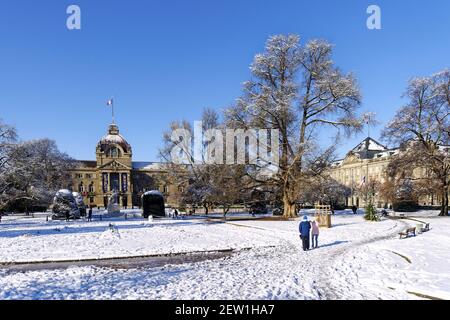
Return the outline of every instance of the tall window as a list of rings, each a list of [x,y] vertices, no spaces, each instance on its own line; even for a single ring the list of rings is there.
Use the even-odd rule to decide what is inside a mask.
[[[84,187],[83,183],[80,183],[78,188],[79,190],[79,192],[84,192],[85,190],[84,191]]]
[[[92,192],[90,193],[94,192],[94,185],[91,181],[91,184],[89,186],[89,192]]]
[[[112,148],[108,149],[107,153],[107,157],[116,158],[121,156],[121,153],[119,148],[115,147],[110,147]]]

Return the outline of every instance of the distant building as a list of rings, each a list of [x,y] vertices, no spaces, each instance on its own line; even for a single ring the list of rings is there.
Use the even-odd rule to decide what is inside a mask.
[[[120,207],[125,208],[137,207],[141,205],[141,196],[145,191],[154,190],[159,190],[165,197],[166,204],[177,207],[183,187],[171,183],[162,163],[150,162],[136,162],[132,161],[132,147],[120,133],[117,125],[113,123],[109,127],[108,132],[105,136],[101,138],[96,147],[96,160],[90,161],[78,161],[78,165],[71,173],[72,181],[68,188],[73,191],[79,192],[83,196],[85,204],[89,206],[106,207],[108,204],[108,199],[114,190],[119,191]]]
[[[344,159],[334,162],[331,167],[331,177],[351,189],[351,195],[345,199],[347,206],[355,206],[359,207],[365,205],[363,198],[357,195],[356,190],[363,185],[375,180],[381,183],[385,180],[385,170],[393,156],[399,153],[399,148],[389,148],[383,145],[372,138],[369,137],[365,139],[349,152]],[[419,205],[439,205],[439,199],[435,194],[419,198]],[[375,205],[378,207],[386,207],[392,204],[385,203],[382,199],[375,197]],[[416,169],[414,174],[417,176],[424,174],[424,170]]]

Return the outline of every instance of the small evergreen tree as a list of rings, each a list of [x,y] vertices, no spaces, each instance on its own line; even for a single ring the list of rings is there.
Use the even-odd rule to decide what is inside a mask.
[[[376,209],[372,202],[373,201],[369,201],[365,207],[365,214],[364,218],[369,221],[379,221],[379,218],[376,212]]]

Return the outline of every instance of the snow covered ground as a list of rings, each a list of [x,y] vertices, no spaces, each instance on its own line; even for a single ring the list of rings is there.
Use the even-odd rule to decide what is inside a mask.
[[[333,216],[333,228],[321,230],[318,249],[306,252],[301,251],[298,233],[298,221],[277,221],[249,220],[210,223],[204,219],[160,220],[152,223],[137,219],[113,219],[89,223],[82,221],[71,222],[45,221],[44,217],[22,219],[4,218],[0,226],[0,262],[47,261],[89,259],[235,249],[235,253],[219,259],[172,264],[156,267],[130,267],[87,265],[53,269],[19,270],[5,266],[0,272],[0,299],[410,299],[431,298],[450,299],[450,219],[436,217],[436,212],[420,212],[414,214],[414,219],[431,223],[431,230],[416,237],[400,240],[397,233],[418,222],[407,219],[366,222],[361,215],[354,215],[347,211]]]

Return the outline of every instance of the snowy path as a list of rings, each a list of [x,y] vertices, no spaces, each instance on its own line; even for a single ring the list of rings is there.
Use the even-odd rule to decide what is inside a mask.
[[[333,219],[334,228],[322,230],[320,237],[320,248],[307,252],[301,251],[297,228],[299,221],[235,221],[210,227],[198,224],[165,226],[168,232],[164,233],[156,228],[138,228],[141,237],[155,232],[161,238],[156,241],[158,250],[162,250],[163,246],[159,247],[160,242],[175,250],[181,251],[196,244],[205,248],[231,247],[239,245],[237,249],[252,246],[252,250],[243,250],[219,259],[178,264],[169,264],[155,268],[139,267],[131,268],[91,266],[70,267],[63,270],[40,270],[21,272],[6,269],[0,270],[0,299],[7,299],[413,299],[422,296],[448,298],[450,291],[449,273],[439,271],[449,267],[449,245],[431,250],[438,254],[433,258],[421,259],[424,254],[423,246],[429,248],[437,238],[440,243],[449,243],[448,235],[449,220],[432,220],[432,230],[423,235],[405,240],[398,240],[398,232],[414,222],[401,220],[387,220],[377,223],[365,222],[361,216],[337,215]],[[172,238],[179,239],[178,234],[189,240],[187,244],[171,243]],[[127,232],[136,232],[135,229],[123,229],[121,238],[128,237]],[[208,239],[207,243],[195,241],[189,244],[200,232],[200,239]],[[121,241],[115,239],[112,243]],[[409,257],[410,263],[404,257]]]
[[[408,223],[402,220],[393,220],[395,223],[391,230],[387,230],[387,234],[372,237],[364,239],[346,247],[337,249],[330,253],[330,260],[328,267],[322,271],[319,282],[321,284],[318,290],[319,294],[322,299],[348,299],[348,292],[361,292],[361,285],[359,281],[359,277],[356,269],[348,267],[340,268],[337,266],[345,266],[342,260],[342,256],[350,256],[361,247],[381,241],[390,239],[398,236],[398,233],[409,227]],[[368,298],[368,296],[360,293],[355,299]],[[338,276],[335,278],[330,278],[330,274],[332,274],[336,272]],[[355,259],[355,255],[353,255],[353,259]],[[377,297],[369,297],[373,299]]]

